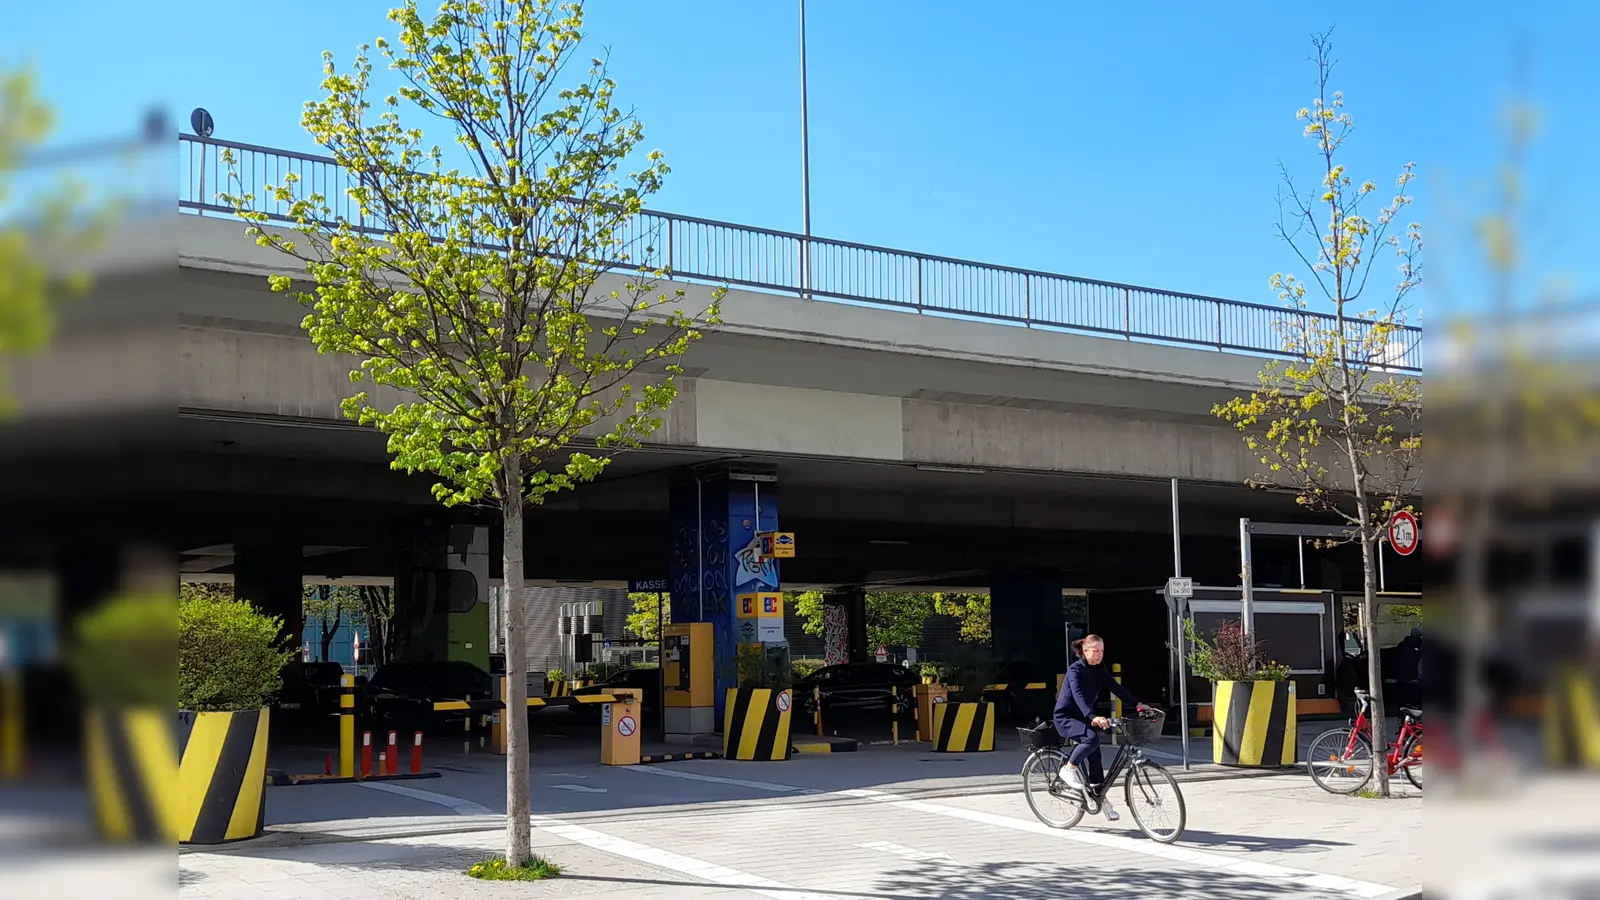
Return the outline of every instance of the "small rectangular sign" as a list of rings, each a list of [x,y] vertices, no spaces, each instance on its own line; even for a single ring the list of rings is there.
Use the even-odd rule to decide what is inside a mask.
[[[761,643],[765,644],[786,642],[786,638],[783,621],[779,619],[760,619],[758,630],[758,638]]]
[[[1193,578],[1189,577],[1173,577],[1168,579],[1167,586],[1167,594],[1174,599],[1191,599],[1194,594]]]
[[[778,559],[791,558],[795,556],[796,541],[794,533],[778,532],[767,532],[760,535],[763,556]]]
[[[630,580],[629,585],[629,591],[642,593],[655,592],[666,592],[670,590],[667,579],[651,579],[649,580]]]
[[[736,599],[737,606],[736,617],[740,619],[752,619],[760,617],[761,603],[761,594],[739,594]]]

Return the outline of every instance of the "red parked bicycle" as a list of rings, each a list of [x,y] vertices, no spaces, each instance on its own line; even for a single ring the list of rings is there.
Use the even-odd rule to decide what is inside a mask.
[[[1353,794],[1366,786],[1373,776],[1373,753],[1369,718],[1370,697],[1365,690],[1357,689],[1358,713],[1351,726],[1328,730],[1313,740],[1307,752],[1307,768],[1314,782],[1328,792],[1342,795]],[[1400,772],[1417,788],[1422,788],[1422,710],[1401,706],[1402,721],[1395,740],[1388,745],[1384,760],[1390,777]]]

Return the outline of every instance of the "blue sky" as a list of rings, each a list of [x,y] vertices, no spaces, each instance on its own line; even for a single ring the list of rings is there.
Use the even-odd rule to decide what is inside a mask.
[[[1542,108],[1546,126],[1529,162],[1533,211],[1528,284],[1560,275],[1574,294],[1600,298],[1600,280],[1585,266],[1600,243],[1600,227],[1585,212],[1600,206],[1600,179],[1591,163],[1598,128],[1582,106],[1600,82],[1600,58],[1587,45],[1600,20],[1587,4],[1422,3],[1322,5],[1276,2],[1113,4],[880,0],[809,0],[809,31],[814,233],[822,236],[1245,300],[1273,302],[1267,277],[1294,261],[1273,233],[1278,161],[1312,180],[1315,162],[1292,114],[1313,96],[1308,35],[1334,23],[1339,68],[1334,76],[1359,124],[1349,159],[1354,175],[1387,184],[1403,163],[1415,160],[1421,174],[1414,214],[1429,234],[1423,313],[1482,302],[1474,249],[1462,240],[1481,204],[1472,191],[1497,165],[1499,105],[1508,97],[1516,41],[1529,47],[1529,92]],[[0,59],[34,58],[44,91],[61,112],[63,142],[133,127],[140,110],[159,101],[182,123],[197,104],[213,111],[219,138],[316,151],[298,125],[300,106],[316,93],[321,50],[348,61],[356,45],[391,32],[384,2],[333,0],[254,3],[165,0],[158,15],[124,3],[16,4],[0,37]],[[590,0],[588,32],[596,48],[609,45],[615,78],[675,170],[653,206],[675,212],[788,230],[800,229],[796,4],[791,0]]]

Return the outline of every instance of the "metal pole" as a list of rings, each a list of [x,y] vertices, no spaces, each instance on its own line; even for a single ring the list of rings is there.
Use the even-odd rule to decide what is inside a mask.
[[[1254,634],[1253,580],[1252,563],[1251,532],[1250,519],[1240,518],[1241,584],[1241,625],[1243,633],[1248,637]]]
[[[1386,571],[1384,555],[1384,546],[1387,541],[1381,536],[1377,542],[1377,552],[1380,581],[1379,588],[1379,593],[1386,592]]]
[[[803,238],[801,243],[800,278],[801,295],[805,299],[811,299],[810,265],[811,213],[810,199],[807,76],[806,25],[805,0],[799,0],[799,29],[801,124],[800,129],[802,156],[802,202]]]
[[[1306,587],[1304,546],[1305,542],[1303,537],[1297,539],[1297,544],[1299,571],[1300,587],[1303,591]]]
[[[1176,621],[1175,649],[1176,649],[1183,768],[1187,772],[1191,767],[1187,688],[1188,679],[1185,646],[1183,600],[1169,597],[1169,607]],[[1173,530],[1174,577],[1182,577],[1180,517],[1179,513],[1178,480],[1174,477],[1171,481],[1171,497]]]

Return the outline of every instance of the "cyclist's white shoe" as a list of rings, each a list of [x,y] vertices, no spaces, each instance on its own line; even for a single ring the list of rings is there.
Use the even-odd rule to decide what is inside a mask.
[[[1080,790],[1086,790],[1087,786],[1081,774],[1075,766],[1069,763],[1061,768],[1059,775],[1069,788]]]
[[[1102,802],[1102,812],[1107,820],[1112,821],[1119,821],[1120,815],[1113,805],[1109,798]]]

